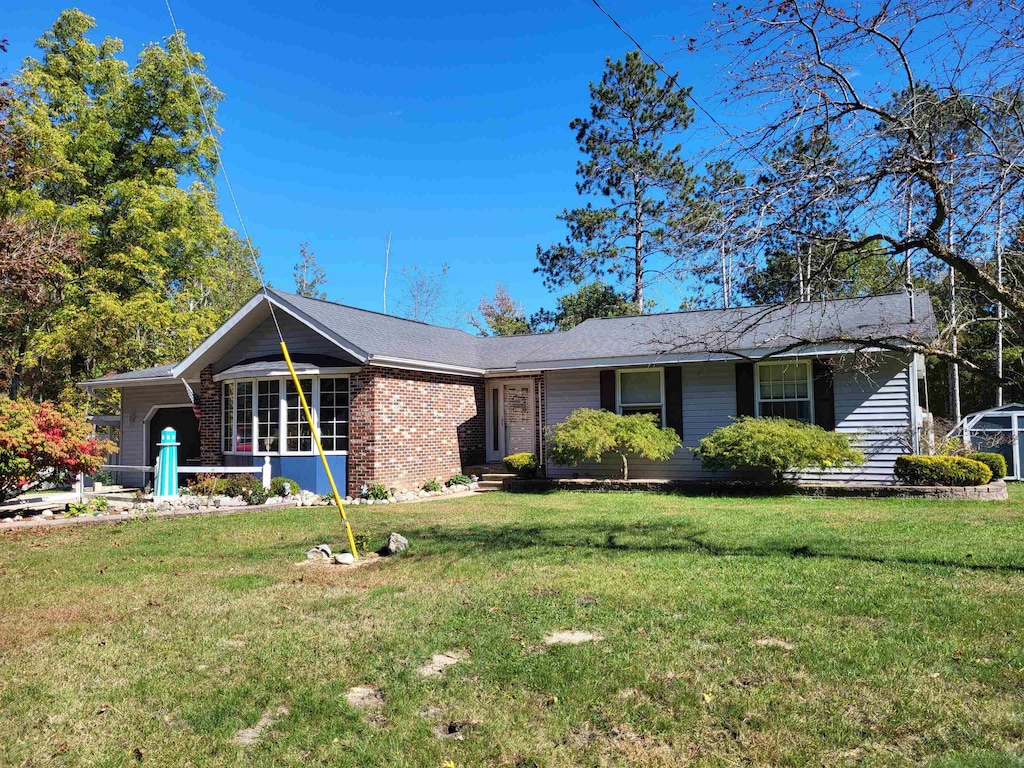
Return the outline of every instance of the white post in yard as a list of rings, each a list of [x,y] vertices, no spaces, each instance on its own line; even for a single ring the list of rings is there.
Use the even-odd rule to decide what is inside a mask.
[[[76,478],[75,490],[78,498],[79,503],[84,503],[84,473],[79,473]]]
[[[262,484],[264,488],[269,490],[271,486],[271,461],[269,455],[264,455],[264,462],[262,468]]]

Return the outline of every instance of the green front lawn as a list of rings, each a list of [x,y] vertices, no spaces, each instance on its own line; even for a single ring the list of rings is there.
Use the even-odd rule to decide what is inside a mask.
[[[308,547],[325,540],[340,546],[343,530],[329,508],[5,534],[0,550],[0,761],[2,765],[220,765],[455,766],[755,764],[1008,765],[1024,746],[1024,493],[1004,503],[856,500],[683,498],[647,495],[555,494],[523,497],[498,493],[465,499],[351,510],[355,528],[380,544],[392,529],[411,538],[409,555],[357,570],[296,567]],[[446,650],[470,654],[437,678],[420,678],[414,668]],[[376,685],[385,699],[381,708],[362,712],[345,703],[347,688]],[[604,640],[578,645],[545,646],[544,634],[561,628],[594,632]],[[231,741],[267,713],[274,718],[247,747]],[[432,727],[462,725],[462,741],[437,738]]]

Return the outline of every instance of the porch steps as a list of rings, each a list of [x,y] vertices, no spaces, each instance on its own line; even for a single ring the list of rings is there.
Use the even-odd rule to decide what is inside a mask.
[[[508,478],[513,478],[517,475],[513,473],[491,472],[485,472],[480,475],[477,490],[483,492],[499,490],[503,489],[503,481]]]

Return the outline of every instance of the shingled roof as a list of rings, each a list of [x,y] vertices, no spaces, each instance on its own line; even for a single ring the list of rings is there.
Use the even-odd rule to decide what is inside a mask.
[[[798,350],[816,345],[829,351],[866,346],[874,340],[884,347],[900,347],[910,340],[927,343],[936,336],[936,324],[928,294],[918,292],[914,297],[915,319],[911,320],[911,303],[906,293],[818,302],[690,311],[588,320],[568,331],[507,337],[478,337],[457,329],[433,325],[271,289],[269,293],[275,305],[328,334],[344,339],[355,355],[369,362],[434,364],[473,373],[525,370],[592,365],[694,360],[734,356],[755,357],[782,350]],[[173,378],[181,374],[173,364],[83,382],[83,386],[115,386]]]

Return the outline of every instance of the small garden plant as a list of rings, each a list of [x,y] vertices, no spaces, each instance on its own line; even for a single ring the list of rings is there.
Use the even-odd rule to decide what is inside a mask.
[[[461,473],[452,476],[446,483],[450,487],[456,485],[470,485],[472,482],[471,478]]]
[[[622,480],[628,480],[628,456],[637,456],[653,460],[667,460],[682,443],[674,429],[659,427],[654,414],[621,415],[602,410],[579,409],[572,412],[566,420],[552,429],[549,434],[549,455],[556,464],[575,466],[584,461],[600,463],[608,454],[616,455],[620,462]]]
[[[538,460],[535,454],[528,452],[521,452],[506,456],[502,460],[503,466],[508,470],[524,477],[533,477],[536,473],[538,469]]]
[[[301,491],[300,485],[296,482],[286,477],[273,477],[270,483],[270,491],[272,496],[285,497],[297,494]]]
[[[783,482],[785,473],[810,469],[828,470],[860,465],[864,459],[862,452],[851,448],[848,435],[828,431],[818,426],[788,419],[742,417],[727,426],[717,429],[702,439],[694,450],[704,468],[711,470],[766,470],[777,484]]]
[[[442,489],[442,485],[439,480],[435,479],[430,479],[424,483],[422,489],[428,492],[440,492]]]
[[[389,489],[380,483],[374,484],[368,486],[365,495],[366,498],[374,500],[385,500],[389,499],[391,495]]]

